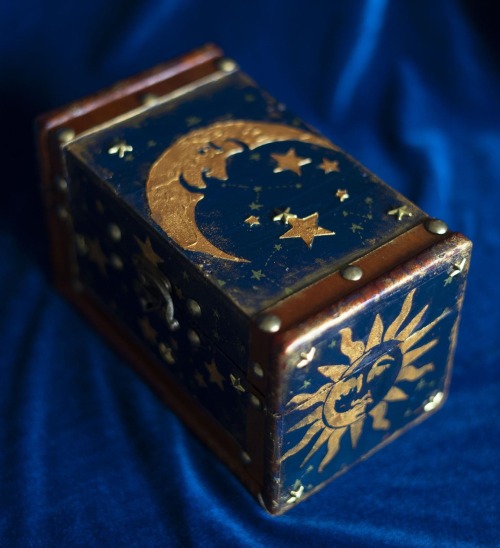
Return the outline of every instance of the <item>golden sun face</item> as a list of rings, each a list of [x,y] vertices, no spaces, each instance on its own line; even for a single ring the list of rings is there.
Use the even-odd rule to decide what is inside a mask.
[[[372,418],[372,428],[376,430],[389,430],[391,423],[386,417],[389,403],[408,399],[406,392],[396,385],[402,381],[413,382],[435,368],[432,362],[418,367],[415,362],[438,343],[437,337],[426,344],[417,345],[425,336],[446,314],[447,310],[428,324],[418,328],[428,308],[425,306],[409,320],[415,289],[407,296],[398,315],[386,329],[381,316],[377,314],[366,342],[353,340],[351,327],[340,330],[341,339],[340,350],[348,360],[348,364],[319,366],[318,371],[330,381],[321,386],[317,392],[310,394],[300,394],[291,399],[289,403],[298,405],[297,411],[311,410],[305,417],[287,431],[291,432],[308,426],[301,441],[284,454],[281,460],[285,460],[306,448],[315,436],[319,435],[302,462],[301,467],[326,444],[326,453],[318,468],[320,473],[332,461],[339,451],[342,438],[349,432],[352,449],[356,448],[368,416]]]

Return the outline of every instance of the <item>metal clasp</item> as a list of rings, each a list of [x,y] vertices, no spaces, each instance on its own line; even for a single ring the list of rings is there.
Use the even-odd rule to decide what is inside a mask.
[[[164,310],[164,318],[170,331],[176,331],[179,327],[179,323],[174,316],[175,312],[174,305],[171,294],[172,288],[170,281],[154,266],[137,257],[135,261],[137,267],[138,277],[141,285],[139,289],[139,296],[142,309],[147,313],[159,310]]]

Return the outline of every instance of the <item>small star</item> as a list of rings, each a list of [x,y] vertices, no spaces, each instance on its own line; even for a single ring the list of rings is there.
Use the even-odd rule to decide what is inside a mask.
[[[462,273],[464,268],[466,264],[466,258],[463,258],[459,264],[452,264],[453,270],[449,276],[451,278],[455,277],[461,273]]]
[[[254,153],[250,156],[250,160],[257,161],[261,160],[260,159],[260,153]]]
[[[333,172],[340,172],[340,167],[339,169],[338,161],[331,161],[327,159],[323,158],[323,160],[322,164],[318,166],[318,168],[323,170],[325,174],[327,174]]]
[[[257,211],[263,207],[265,207],[261,204],[259,204],[255,202],[252,202],[249,206],[252,211],[258,210]]]
[[[277,222],[281,222],[286,225],[290,224],[288,219],[296,219],[298,215],[292,214],[290,212],[290,207],[288,207],[284,210],[280,210],[278,214],[273,217],[273,221]]]
[[[450,276],[449,276],[445,279],[444,283],[444,287],[445,287],[452,283],[453,282],[453,278]]]
[[[312,160],[309,158],[303,158],[296,155],[294,149],[290,149],[286,154],[271,154],[271,157],[277,162],[278,166],[274,169],[274,173],[277,173],[289,170],[292,171],[298,175],[301,175],[301,171],[300,167],[309,164]]]
[[[179,300],[183,300],[184,298],[183,292],[182,292],[181,288],[175,286],[174,291],[176,295]]]
[[[138,321],[142,332],[145,338],[152,343],[156,344],[157,331],[152,327],[148,317],[144,317]]]
[[[260,222],[259,217],[257,217],[253,215],[252,215],[248,217],[243,221],[251,227],[260,225]]]
[[[266,276],[262,273],[262,270],[252,270],[252,274],[251,278],[260,281],[261,279],[262,278]]]
[[[338,189],[335,195],[335,196],[339,198],[340,202],[343,202],[350,197],[346,189]]]
[[[297,363],[296,367],[301,368],[302,368],[308,365],[314,358],[316,352],[316,348],[312,347],[307,353],[305,352],[301,352],[300,355],[301,360]]]
[[[253,189],[254,192],[258,193],[262,191],[262,187],[260,186],[254,186]]]
[[[355,233],[363,230],[363,228],[362,226],[358,224],[352,223],[351,227],[350,228],[353,233]]]
[[[337,341],[333,340],[328,344],[328,348],[332,348],[331,349],[335,348],[337,343],[335,342]]]
[[[186,125],[189,127],[193,126],[201,122],[201,118],[195,116],[191,116],[187,118],[186,119]]]
[[[119,158],[124,158],[127,152],[132,152],[134,148],[123,141],[122,141],[108,149],[108,153],[112,155],[117,153]]]
[[[281,239],[294,238],[301,238],[310,249],[311,247],[315,236],[326,236],[333,235],[336,233],[323,228],[317,225],[319,214],[316,212],[304,218],[289,219],[289,224],[293,227],[279,238]]]
[[[225,380],[218,370],[215,360],[212,358],[211,362],[204,364],[207,369],[209,373],[209,381],[218,385],[221,390],[224,390],[223,382]]]
[[[107,275],[106,265],[108,261],[106,256],[102,250],[100,243],[98,239],[94,239],[89,241],[89,250],[88,255],[89,259],[97,265],[102,275]]]
[[[148,140],[150,141],[147,141],[147,146],[151,148],[152,147],[156,146],[157,145],[156,141],[152,140]]]
[[[174,359],[172,348],[171,348],[163,343],[160,343],[158,348],[159,348],[160,353],[165,361],[169,364],[171,364],[171,365],[175,363],[175,357]]]
[[[366,200],[364,200],[366,204],[371,205],[373,202],[373,198],[372,198],[369,196],[364,199]]]
[[[302,385],[300,389],[303,390],[307,390],[311,384],[311,381],[307,380],[305,380]]]
[[[275,244],[274,247],[275,251],[280,251],[282,249],[282,245],[280,244]]]
[[[254,102],[255,100],[255,96],[251,94],[245,94],[244,99],[248,102]]]
[[[203,376],[200,371],[196,371],[196,372],[194,375],[195,382],[202,388],[206,388],[208,386],[207,385]]]
[[[145,242],[142,242],[139,238],[135,236],[135,239],[141,249],[142,253],[150,262],[156,266],[158,263],[162,263],[163,261],[155,252],[152,247],[152,245],[149,237],[147,237]]]
[[[349,215],[348,211],[344,211],[346,210],[342,211],[342,215],[345,217],[347,217]]]
[[[233,374],[230,374],[230,379],[233,386],[236,390],[243,393],[244,391],[245,393],[245,388],[243,387],[239,378],[234,376]]]
[[[397,208],[391,210],[387,212],[388,215],[397,216],[397,220],[400,221],[402,220],[404,216],[408,216],[412,218],[413,214],[409,209],[407,205],[404,205]]]

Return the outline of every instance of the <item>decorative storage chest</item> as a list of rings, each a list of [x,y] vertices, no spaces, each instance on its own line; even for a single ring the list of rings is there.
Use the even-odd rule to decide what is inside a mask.
[[[206,46],[185,57],[39,119],[39,143],[57,284],[133,364],[177,413],[231,468],[270,513],[281,513],[427,416],[442,404],[446,395],[471,246],[466,237],[450,232],[442,221],[433,220],[262,91],[214,46]]]

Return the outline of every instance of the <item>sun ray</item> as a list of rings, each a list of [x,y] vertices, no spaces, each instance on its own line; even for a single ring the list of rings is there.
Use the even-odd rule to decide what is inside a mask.
[[[413,363],[412,362],[416,360],[425,353],[432,348],[438,343],[438,339],[433,339],[432,341],[411,351],[407,352],[403,355],[403,360],[402,364],[404,367]]]
[[[410,322],[397,336],[396,339],[404,342],[407,338],[413,334],[413,332],[420,322],[422,318],[428,309],[428,305],[425,305],[422,309]]]
[[[408,399],[408,395],[401,389],[395,386],[393,386],[386,395],[383,399],[384,401],[389,402],[396,401],[400,401]]]
[[[419,379],[426,373],[434,370],[434,363],[430,363],[418,368],[412,365],[403,366],[396,379],[396,382],[403,381],[414,381]]]
[[[362,356],[365,350],[365,344],[361,341],[352,341],[352,332],[351,328],[345,328],[340,330],[341,338],[341,352],[350,359],[351,364],[355,361]]]
[[[365,351],[369,350],[373,347],[381,343],[383,334],[383,330],[384,328],[382,319],[380,315],[381,314],[377,314],[370,333],[366,346]]]
[[[344,434],[348,427],[334,429],[329,438],[328,443],[328,449],[326,455],[321,462],[318,469],[321,473],[334,457],[335,457],[339,450],[340,446],[340,442]]]
[[[382,401],[372,409],[369,413],[373,419],[373,429],[380,430],[388,430],[390,427],[390,422],[385,418],[385,414],[387,410],[388,404],[384,401]]]
[[[302,467],[324,444],[328,441],[332,433],[332,429],[324,429],[312,447],[307,455],[302,462],[300,466]]]
[[[400,346],[403,353],[404,353],[412,347],[424,337],[435,325],[441,321],[448,311],[449,310],[445,310],[445,312],[438,317],[427,325],[418,331],[414,333],[405,340],[403,342]]]
[[[296,445],[288,451],[283,456],[281,460],[283,461],[288,458],[294,455],[305,447],[310,441],[315,434],[319,431],[326,428],[324,424],[320,421],[318,421],[311,425],[311,426],[305,434],[301,441]]]
[[[332,383],[330,383],[320,387],[318,391],[312,394],[307,393],[295,395],[290,401],[288,405],[293,404],[297,404],[302,411],[309,408],[318,402],[323,401],[324,398],[322,397],[326,389],[330,387]]]
[[[313,411],[296,424],[289,429],[287,433],[294,431],[312,423],[316,421],[321,418],[323,411],[322,407],[319,407]]]
[[[384,337],[384,342],[395,338],[397,332],[406,319],[410,311],[412,306],[413,296],[416,290],[414,289],[409,293],[404,302],[401,309],[400,313],[389,327],[388,327]]]
[[[351,441],[353,449],[357,447],[357,444],[361,435],[363,428],[365,420],[365,416],[363,416],[357,421],[350,425],[350,431]]]
[[[318,367],[318,371],[323,375],[333,381],[336,382],[342,377],[349,367],[345,365],[329,365],[323,366]]]

